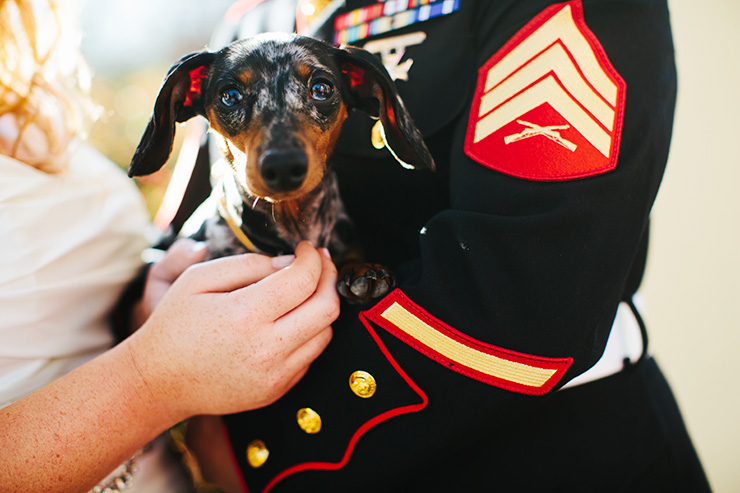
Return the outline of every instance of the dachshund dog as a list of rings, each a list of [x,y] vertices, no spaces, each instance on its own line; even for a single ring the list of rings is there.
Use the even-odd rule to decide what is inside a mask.
[[[161,169],[171,153],[176,124],[200,114],[207,119],[228,166],[220,183],[214,186],[211,203],[216,203],[211,219],[206,220],[198,235],[207,242],[210,258],[249,251],[274,255],[291,252],[301,240],[309,240],[317,247],[327,247],[340,269],[338,288],[340,295],[352,302],[364,302],[383,296],[394,287],[395,281],[390,271],[382,266],[363,262],[358,247],[346,240],[352,225],[342,204],[335,174],[331,166],[331,156],[343,125],[351,110],[358,109],[379,120],[385,145],[401,164],[410,168],[433,169],[434,163],[420,133],[411,120],[388,73],[378,59],[367,51],[348,46],[338,48],[312,38],[286,34],[264,34],[235,42],[217,52],[203,51],[186,56],[171,68],[157,97],[152,116],[130,165],[129,177],[147,175]]]

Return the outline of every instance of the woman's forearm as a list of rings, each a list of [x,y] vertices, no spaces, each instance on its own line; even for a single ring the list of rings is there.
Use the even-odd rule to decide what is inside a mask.
[[[35,491],[87,491],[157,435],[176,423],[176,418],[170,415],[152,396],[138,372],[131,357],[128,344],[125,342],[49,385],[0,411],[0,492]]]
[[[338,317],[339,302],[336,290],[336,269],[326,252],[321,253],[304,241],[296,249],[295,258],[272,259],[257,254],[235,256],[198,264],[186,270],[169,289],[145,324],[124,342],[49,385],[0,410],[0,493],[23,491],[87,491],[139,449],[169,427],[196,414],[219,415],[254,409],[275,401],[299,379],[332,338],[331,323]]]

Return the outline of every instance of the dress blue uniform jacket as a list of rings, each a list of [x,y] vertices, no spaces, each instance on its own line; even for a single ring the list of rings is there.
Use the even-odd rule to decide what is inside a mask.
[[[619,304],[636,292],[645,264],[649,215],[667,160],[676,94],[676,76],[667,5],[661,0],[580,0],[558,3],[547,0],[497,0],[395,1],[350,0],[330,3],[329,18],[311,32],[330,41],[377,49],[396,77],[399,93],[424,136],[437,165],[435,173],[402,169],[386,149],[372,146],[373,121],[360,112],[351,115],[335,155],[344,200],[370,261],[392,265],[399,278],[399,288],[375,305],[344,305],[330,345],[295,389],[266,409],[224,417],[235,461],[249,492],[527,491],[700,491],[709,489],[669,389],[653,360],[647,356],[615,375],[561,392],[562,385],[593,366],[601,357]],[[293,13],[294,2],[265,0],[244,15],[243,24],[254,30]],[[355,376],[371,376],[369,396],[358,395]]]

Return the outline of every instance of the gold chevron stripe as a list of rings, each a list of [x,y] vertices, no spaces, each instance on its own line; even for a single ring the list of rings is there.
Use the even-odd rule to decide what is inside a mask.
[[[524,66],[482,97],[478,116],[483,116],[497,107],[533,82],[542,78],[552,71],[568,92],[591,113],[608,131],[612,131],[614,123],[615,110],[589,86],[574,65],[561,44],[555,44]]]
[[[547,102],[575,128],[602,154],[608,158],[610,153],[611,141],[611,136],[606,132],[561,88],[552,75],[550,75],[541,81],[502,105],[494,111],[483,118],[476,124],[474,138],[475,144],[527,112]]]
[[[573,18],[572,10],[570,5],[566,5],[506,55],[491,69],[487,75],[484,91],[487,92],[521,67],[524,62],[532,59],[539,53],[559,39],[572,55],[586,78],[611,106],[616,106],[618,97],[618,87],[605,73],[588,41],[580,30]]]

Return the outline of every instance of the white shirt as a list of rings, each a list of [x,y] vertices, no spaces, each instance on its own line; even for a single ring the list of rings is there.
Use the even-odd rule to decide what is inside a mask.
[[[40,388],[108,349],[113,342],[108,316],[124,289],[142,266],[141,253],[148,245],[145,235],[150,224],[149,217],[138,189],[116,165],[88,146],[83,146],[72,156],[69,168],[59,174],[48,174],[0,154],[0,408],[9,404]],[[126,490],[134,493],[184,491],[185,483],[179,467],[164,450],[163,439],[158,439],[152,449],[139,456],[132,486]]]
[[[148,223],[148,216],[136,186],[112,163],[91,148],[83,146],[73,155],[69,168],[59,174],[47,174],[6,156],[0,155],[0,408],[34,391],[111,346],[112,338],[107,317],[125,287],[142,265],[140,254],[147,245],[145,234]]]

